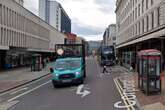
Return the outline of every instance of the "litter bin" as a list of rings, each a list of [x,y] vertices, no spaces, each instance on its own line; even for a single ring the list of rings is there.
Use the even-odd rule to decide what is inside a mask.
[[[34,54],[33,56],[32,54],[31,63],[31,71],[41,71],[42,67],[41,62],[41,55],[39,54]]]
[[[157,50],[153,49],[148,49],[150,50],[143,50],[138,53],[139,65],[138,63],[139,68],[138,73],[138,85],[141,90],[146,94],[149,95],[155,93],[160,93],[161,91],[161,79],[160,75],[161,71],[161,52]]]

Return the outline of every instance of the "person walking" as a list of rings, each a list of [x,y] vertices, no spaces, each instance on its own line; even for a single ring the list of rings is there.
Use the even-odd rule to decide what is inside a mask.
[[[103,73],[108,73],[107,68],[104,64],[103,69]]]

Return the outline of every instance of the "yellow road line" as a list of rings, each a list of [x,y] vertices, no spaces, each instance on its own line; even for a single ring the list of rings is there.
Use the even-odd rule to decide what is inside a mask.
[[[117,83],[116,79],[114,79],[115,84],[118,90],[120,95],[121,95],[122,98],[123,96],[122,91],[120,89]],[[123,100],[123,101],[126,106],[128,106],[128,105],[126,101],[127,100]],[[128,110],[132,110],[128,107],[127,109]]]

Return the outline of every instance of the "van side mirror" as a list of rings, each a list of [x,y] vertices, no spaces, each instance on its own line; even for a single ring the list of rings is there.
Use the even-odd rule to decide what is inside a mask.
[[[50,73],[53,73],[54,72],[53,68],[50,68]]]

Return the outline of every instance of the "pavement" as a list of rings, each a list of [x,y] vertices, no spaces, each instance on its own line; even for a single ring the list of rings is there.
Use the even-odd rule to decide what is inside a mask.
[[[126,73],[130,73],[128,74],[132,76],[129,77],[132,77],[135,82],[135,87],[137,91],[136,92],[136,96],[138,100],[141,110],[165,110],[165,85],[164,87],[165,83],[165,71],[164,71],[161,73],[163,77],[162,78],[162,89],[161,93],[150,95],[146,96],[148,95],[144,94],[140,89],[139,91],[138,84],[138,73],[132,72],[127,69],[123,67],[120,67],[124,70],[128,72]]]
[[[107,69],[111,72],[103,74],[102,69],[98,64],[96,60],[92,58],[88,58],[86,62],[87,64],[86,68],[87,70],[87,77],[83,85],[75,86],[77,85],[72,85],[62,86],[58,88],[53,88],[53,86],[51,82],[51,77],[45,77],[32,83],[16,89],[11,91],[9,91],[3,94],[0,94],[0,110],[53,110],[51,109],[60,110],[112,110],[129,110],[126,108],[121,108],[117,106],[114,105],[116,104],[120,104],[118,105],[123,106],[124,104],[122,100],[121,95],[114,81],[114,78],[118,77],[123,71],[118,67],[112,67],[111,69]],[[134,110],[138,110],[139,109],[132,109]]]
[[[31,72],[30,68],[28,67],[24,67],[11,70],[5,71],[0,72],[0,93],[2,93],[15,88],[17,87],[28,83],[43,77],[46,75],[48,75],[49,71],[49,66],[51,66],[51,63],[49,63],[47,67],[38,72]]]
[[[162,89],[161,93],[156,94],[147,96],[148,95],[146,95],[140,91],[139,91],[136,93],[137,97],[138,98],[141,105],[144,110],[155,110],[154,108],[156,107],[160,109],[156,109],[159,110],[165,110],[165,85],[164,87],[165,83],[165,79],[164,76],[165,72],[163,70],[162,75],[163,73],[162,82]],[[138,77],[136,73],[134,76],[134,78],[136,82],[136,88],[138,85],[138,81],[137,79]]]

